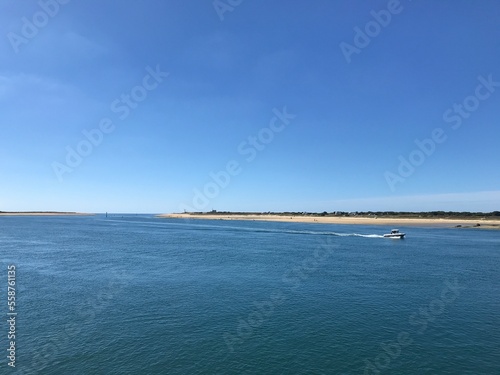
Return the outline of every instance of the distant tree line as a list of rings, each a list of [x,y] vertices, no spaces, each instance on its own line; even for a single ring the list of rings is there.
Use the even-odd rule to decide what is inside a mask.
[[[234,215],[267,215],[290,216],[302,216],[325,217],[354,217],[352,216],[367,217],[396,218],[448,218],[452,219],[469,218],[473,219],[482,218],[500,218],[500,211],[494,211],[489,213],[477,212],[436,211],[422,212],[410,212],[404,211],[400,212],[392,211],[357,211],[353,212],[337,211],[329,212],[325,211],[321,212],[240,212],[221,211],[213,210],[209,212],[192,212],[191,214],[203,215],[203,214],[227,216]]]

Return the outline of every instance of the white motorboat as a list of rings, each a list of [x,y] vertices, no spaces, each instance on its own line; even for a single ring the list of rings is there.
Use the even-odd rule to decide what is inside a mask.
[[[403,239],[405,235],[405,233],[400,233],[398,229],[392,229],[390,234],[384,234],[384,237],[388,238],[399,239]]]

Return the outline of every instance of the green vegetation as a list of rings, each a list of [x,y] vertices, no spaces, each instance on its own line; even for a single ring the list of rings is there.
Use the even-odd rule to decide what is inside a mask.
[[[345,212],[341,211],[316,213],[312,212],[239,212],[219,211],[213,210],[210,212],[192,212],[189,214],[204,215],[219,215],[223,216],[238,215],[256,215],[301,216],[324,217],[350,217],[391,218],[417,218],[427,219],[431,218],[446,219],[500,219],[500,211],[494,211],[489,213],[477,212],[464,212],[442,211],[420,212],[401,212],[389,211]]]

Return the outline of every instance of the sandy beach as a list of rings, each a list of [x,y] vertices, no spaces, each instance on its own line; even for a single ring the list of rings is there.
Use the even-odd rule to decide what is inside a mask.
[[[86,213],[70,212],[0,212],[0,216],[85,216],[94,215],[92,214]]]
[[[302,215],[289,216],[277,215],[254,215],[250,214],[246,215],[196,214],[163,214],[157,216],[163,218],[192,219],[231,220],[270,221],[310,223],[340,224],[359,225],[378,225],[391,227],[406,226],[445,227],[455,227],[460,226],[464,228],[470,228],[474,227],[488,229],[500,229],[500,220],[488,220],[474,219],[470,220],[464,219],[434,219],[424,218],[420,219],[416,218],[386,218],[364,217],[321,217]]]

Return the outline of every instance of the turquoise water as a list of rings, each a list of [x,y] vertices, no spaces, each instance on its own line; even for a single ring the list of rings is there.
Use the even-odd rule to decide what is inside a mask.
[[[10,368],[4,355],[0,360],[0,373],[25,374],[424,374],[500,374],[500,231],[423,228],[399,228],[408,234],[406,240],[391,240],[378,237],[391,229],[378,226],[357,226],[239,221],[189,221],[162,219],[146,216],[125,215],[109,217],[0,217],[1,290],[0,299],[0,347],[7,354],[7,266],[16,265],[16,368]]]

